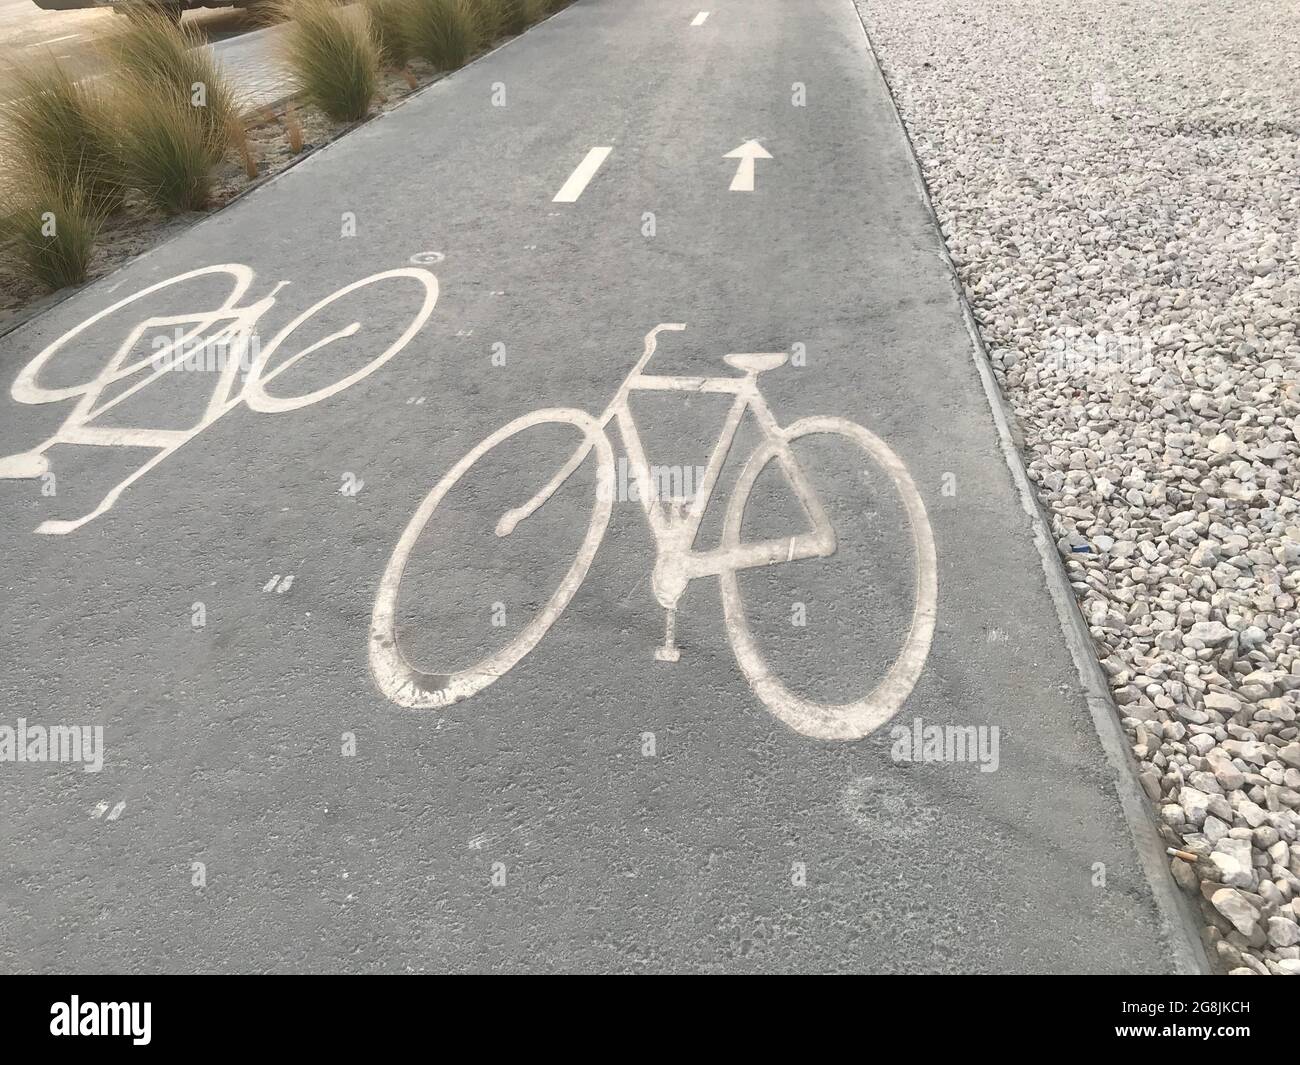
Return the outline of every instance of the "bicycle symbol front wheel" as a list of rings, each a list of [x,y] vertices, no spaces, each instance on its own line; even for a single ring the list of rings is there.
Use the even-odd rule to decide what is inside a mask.
[[[812,417],[794,423],[783,431],[782,438],[759,447],[745,465],[729,501],[722,533],[723,548],[738,547],[745,508],[759,475],[782,449],[801,437],[824,434],[843,437],[867,454],[870,464],[884,473],[896,492],[909,524],[915,571],[911,624],[894,661],[876,687],[861,698],[843,703],[820,703],[796,694],[775,675],[757,646],[747,620],[735,569],[720,573],[721,595],[729,638],[739,666],[754,691],[771,712],[797,732],[819,739],[856,740],[869,734],[896,715],[920,677],[930,647],[935,624],[937,596],[937,567],[933,536],[923,502],[902,461],[878,436],[844,418]]]
[[[433,274],[418,268],[400,268],[376,274],[347,285],[302,312],[277,333],[253,360],[243,391],[243,399],[249,408],[260,413],[277,413],[295,410],[315,403],[344,390],[377,370],[406,346],[428,319],[438,298],[439,286]],[[379,354],[345,377],[302,394],[294,395],[273,394],[267,391],[266,384],[296,364],[340,339],[360,332],[360,323],[354,322],[346,328],[328,335],[278,363],[273,369],[267,369],[272,357],[293,333],[333,303],[362,288],[388,280],[404,278],[416,282],[422,292],[421,305],[401,334]],[[388,302],[382,301],[375,306],[388,307]]]
[[[584,580],[608,524],[614,496],[614,458],[609,441],[595,419],[579,409],[542,409],[514,420],[493,433],[462,458],[431,491],[411,519],[398,542],[381,579],[372,616],[369,652],[370,669],[377,685],[386,697],[400,706],[419,709],[449,706],[474,694],[497,680],[533,649],[559,617]],[[399,645],[397,629],[398,598],[403,574],[415,544],[450,490],[490,451],[526,430],[546,423],[576,427],[596,453],[596,496],[586,533],[574,560],[543,607],[509,643],[467,668],[443,673],[423,670],[409,663]]]

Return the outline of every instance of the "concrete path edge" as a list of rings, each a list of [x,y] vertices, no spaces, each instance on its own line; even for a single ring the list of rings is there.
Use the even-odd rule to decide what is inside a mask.
[[[1208,975],[1214,973],[1199,933],[1202,920],[1173,879],[1151,807],[1137,777],[1137,767],[1091,637],[1074,596],[1050,530],[1050,524],[1035,493],[1014,435],[1015,416],[996,382],[988,354],[947,245],[921,167],[871,35],[855,1],[855,9],[874,66],[873,77],[878,78],[889,98],[894,121],[907,146],[913,179],[933,231],[971,343],[970,350],[997,430],[1000,446],[1023,507],[1032,524],[1035,543],[1065,641],[1076,667],[1099,741],[1115,773],[1115,787],[1136,849],[1163,924],[1161,931],[1176,971],[1185,975]]]

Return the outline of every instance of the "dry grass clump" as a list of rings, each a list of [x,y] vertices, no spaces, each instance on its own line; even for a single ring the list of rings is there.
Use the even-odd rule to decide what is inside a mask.
[[[103,205],[94,202],[84,190],[83,183],[75,179],[57,184],[41,178],[38,183],[5,194],[0,202],[0,240],[4,241],[24,276],[50,290],[81,283],[86,279],[97,236],[104,219]]]
[[[404,19],[405,35],[413,54],[427,61],[438,71],[454,71],[465,65],[477,49],[483,32],[479,8],[470,0],[408,0],[404,6]]]
[[[378,86],[379,57],[366,28],[358,25],[329,0],[286,0],[281,9],[288,20],[283,39],[284,54],[303,97],[332,119],[342,122],[357,121],[368,114]]]

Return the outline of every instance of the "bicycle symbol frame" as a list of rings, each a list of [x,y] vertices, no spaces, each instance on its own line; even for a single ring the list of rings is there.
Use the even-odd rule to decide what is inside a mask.
[[[427,495],[397,542],[379,585],[371,620],[369,658],[372,675],[383,694],[397,705],[418,709],[446,707],[472,696],[503,676],[534,648],[562,613],[584,579],[605,532],[613,502],[615,461],[606,429],[616,424],[657,549],[651,588],[666,613],[664,643],[654,651],[658,661],[677,662],[681,658],[674,636],[677,602],[691,580],[718,576],[726,627],[737,661],[754,692],[773,714],[800,733],[821,739],[854,740],[869,734],[897,713],[920,676],[933,636],[938,595],[934,540],[923,503],[903,463],[881,439],[861,426],[838,417],[809,417],[782,428],[758,388],[758,376],[785,363],[786,353],[743,353],[723,357],[741,376],[714,377],[664,376],[643,373],[663,331],[684,330],[683,323],[662,323],[646,334],[643,354],[599,418],[569,407],[538,410],[507,423],[463,457]],[[519,433],[546,422],[576,427],[584,437],[572,455],[529,500],[503,512],[494,529],[498,537],[508,536],[554,494],[594,451],[597,459],[596,498],[587,532],[575,559],[548,602],[511,642],[468,668],[450,673],[425,672],[411,665],[399,649],[396,628],[397,603],[403,572],[418,538],[451,487],[488,451]],[[912,620],[899,652],[879,683],[862,698],[839,704],[821,704],[790,691],[766,665],[749,629],[737,580],[737,571],[833,555],[838,544],[829,516],[790,447],[793,440],[816,434],[840,435],[859,447],[887,476],[901,500],[911,534],[915,571]],[[656,500],[646,456],[628,400],[635,391],[716,393],[734,396],[697,494],[689,502]],[[760,472],[775,460],[800,504],[811,529],[795,535],[742,544],[741,530],[746,504]],[[763,439],[745,462],[728,503],[719,547],[706,551],[692,546],[742,418],[747,412],[755,417]]]

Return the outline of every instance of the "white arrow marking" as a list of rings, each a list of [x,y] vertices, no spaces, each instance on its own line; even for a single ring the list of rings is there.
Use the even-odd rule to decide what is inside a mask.
[[[710,12],[706,11],[703,11],[697,14],[690,25],[693,26],[702,26],[709,16]]]
[[[740,160],[736,173],[728,191],[754,191],[755,169],[755,158],[772,159],[771,155],[755,140],[749,140],[734,150],[726,154],[723,158],[735,158]]]
[[[612,147],[593,147],[573,172],[553,199],[557,203],[571,203],[577,200],[612,150]]]

